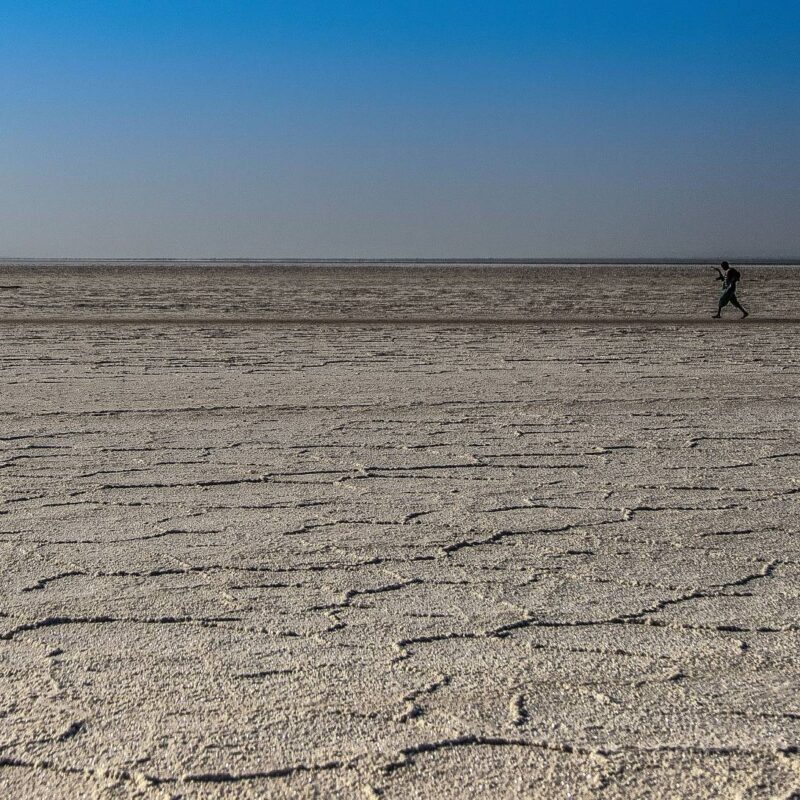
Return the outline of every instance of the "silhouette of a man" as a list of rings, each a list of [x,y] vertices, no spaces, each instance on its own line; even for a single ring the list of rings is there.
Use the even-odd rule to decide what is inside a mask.
[[[717,313],[712,316],[715,318],[720,318],[722,308],[729,303],[742,312],[742,319],[748,316],[748,312],[741,306],[737,299],[735,294],[736,284],[741,278],[740,273],[734,268],[730,267],[727,261],[723,261],[719,268],[715,268],[718,273],[717,280],[723,280],[723,289],[719,299]]]

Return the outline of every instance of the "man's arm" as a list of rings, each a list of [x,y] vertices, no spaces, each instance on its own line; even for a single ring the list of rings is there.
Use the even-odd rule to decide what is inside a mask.
[[[721,270],[719,268],[716,267],[714,268],[718,274],[718,278],[717,276],[716,280],[720,280],[724,281],[725,277]]]

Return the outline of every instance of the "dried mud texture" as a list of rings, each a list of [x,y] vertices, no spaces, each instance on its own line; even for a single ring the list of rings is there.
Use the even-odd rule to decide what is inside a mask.
[[[481,264],[326,264],[143,262],[19,264],[0,261],[0,325],[15,321],[44,322],[48,320],[137,322],[214,321],[298,321],[323,323],[347,320],[380,323],[390,320],[494,320],[522,322],[538,319],[569,324],[574,321],[634,324],[642,318],[655,325],[692,320],[710,325],[721,285],[711,264],[610,265],[606,264],[561,265]],[[736,294],[751,314],[749,325],[772,320],[800,324],[800,290],[796,265],[737,265],[743,277]],[[735,319],[739,316],[730,305],[724,315]]]
[[[794,327],[705,328],[389,327],[98,327],[9,325],[3,328],[0,425],[0,550],[4,564],[0,618],[0,794],[5,797],[508,797],[795,797],[800,789],[799,545],[798,337]]]

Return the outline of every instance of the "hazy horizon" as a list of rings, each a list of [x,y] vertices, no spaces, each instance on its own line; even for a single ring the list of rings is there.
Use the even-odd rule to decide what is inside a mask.
[[[33,1],[5,4],[0,14],[0,108],[0,257],[15,259],[306,259],[687,260],[796,260],[800,254],[800,6],[779,2],[560,2],[395,2],[209,2],[74,3]]]
[[[202,256],[169,257],[157,256],[40,256],[36,257],[16,256],[0,256],[0,264],[51,263],[73,262],[91,264],[114,263],[199,263],[306,264],[419,264],[423,265],[438,264],[528,265],[535,266],[559,265],[640,266],[670,264],[683,266],[716,264],[722,260],[734,263],[758,266],[800,266],[800,257],[782,256],[725,256],[668,257],[595,257],[555,258],[494,257],[403,257],[348,257],[344,256],[312,257]]]

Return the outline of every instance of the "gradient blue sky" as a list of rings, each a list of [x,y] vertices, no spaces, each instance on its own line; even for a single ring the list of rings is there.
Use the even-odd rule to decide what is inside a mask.
[[[559,2],[425,2],[289,0],[274,2],[0,0],[0,256],[221,257],[475,257],[800,256],[800,2],[563,1]]]

